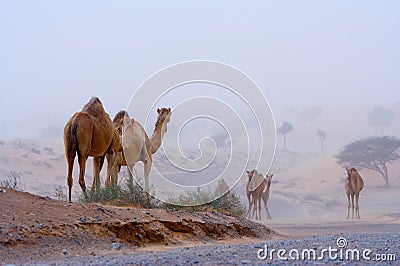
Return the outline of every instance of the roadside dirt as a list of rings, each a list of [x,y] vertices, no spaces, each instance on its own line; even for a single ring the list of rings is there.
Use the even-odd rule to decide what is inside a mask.
[[[244,219],[235,218],[215,212],[192,212],[175,210],[124,208],[91,204],[69,203],[10,189],[0,188],[0,255],[2,263],[21,263],[36,260],[56,259],[71,256],[95,256],[143,248],[177,247],[184,245],[206,245],[212,243],[227,243],[234,240],[242,243],[278,239],[282,237],[264,225]]]

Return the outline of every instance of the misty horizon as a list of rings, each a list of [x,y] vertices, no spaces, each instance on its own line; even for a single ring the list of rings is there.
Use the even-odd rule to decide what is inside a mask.
[[[400,23],[397,11],[400,5],[396,0],[379,3],[369,1],[320,3],[315,1],[308,5],[292,2],[290,6],[283,3],[265,2],[245,6],[230,2],[213,3],[212,9],[198,3],[161,3],[157,5],[129,3],[120,4],[84,3],[73,5],[48,1],[16,3],[8,1],[0,4],[0,31],[4,39],[0,47],[0,71],[0,86],[4,95],[1,99],[0,139],[7,140],[18,138],[50,138],[62,141],[62,130],[67,120],[93,96],[99,96],[111,118],[120,110],[126,109],[135,90],[153,74],[170,65],[186,61],[202,59],[226,63],[242,71],[257,83],[267,99],[278,127],[285,121],[291,122],[295,128],[288,136],[288,146],[292,151],[318,152],[318,140],[315,133],[319,128],[327,132],[327,152],[335,152],[354,138],[360,138],[381,133],[367,123],[366,116],[377,105],[393,111],[395,121],[384,130],[385,134],[399,136],[400,77],[396,74],[400,68],[400,38],[397,33]],[[193,84],[192,89],[178,92],[161,100],[158,107],[174,107],[178,100],[198,96],[199,87]],[[216,93],[213,86],[207,85],[204,93],[231,102],[237,110],[243,110],[235,99],[224,92]],[[222,134],[219,129],[205,133],[214,136]],[[348,127],[352,121],[357,125],[352,132]],[[277,147],[281,148],[281,138],[277,135]],[[152,122],[146,132],[151,133]]]

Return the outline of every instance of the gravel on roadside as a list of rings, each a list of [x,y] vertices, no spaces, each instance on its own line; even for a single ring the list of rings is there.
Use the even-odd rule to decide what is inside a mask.
[[[51,261],[31,261],[25,265],[63,265],[67,266],[72,265],[367,265],[399,265],[400,257],[400,235],[396,234],[389,235],[369,234],[347,234],[345,235],[319,236],[300,239],[295,238],[282,240],[277,240],[252,244],[223,244],[211,246],[185,247],[164,251],[142,251],[138,250],[103,256],[83,257],[67,257],[63,260]],[[287,252],[280,257],[286,257],[288,260],[280,260],[277,253],[279,249],[283,249]],[[310,249],[315,250],[316,255],[316,259],[313,259]],[[293,249],[297,250],[299,254],[299,260],[294,259],[297,253]],[[301,260],[303,250],[306,250],[304,254],[305,260]],[[377,261],[378,257],[387,259],[384,261]],[[267,255],[265,259],[259,259],[265,256],[265,250],[267,250]],[[357,251],[354,250],[358,250],[360,259],[357,261]],[[312,259],[307,258],[309,252]],[[363,259],[363,252],[366,252],[365,257]],[[323,249],[327,250],[321,255]],[[331,250],[331,254],[329,254],[329,246]],[[271,249],[275,250],[271,255]],[[345,258],[348,252],[348,259]]]

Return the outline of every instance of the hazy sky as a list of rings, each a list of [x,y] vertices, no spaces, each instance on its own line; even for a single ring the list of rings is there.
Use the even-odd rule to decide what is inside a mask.
[[[94,95],[99,96],[112,118],[118,110],[126,108],[131,95],[140,84],[157,71],[169,65],[190,60],[212,60],[229,64],[249,75],[261,88],[269,100],[272,109],[278,117],[290,108],[306,109],[315,106],[325,106],[329,108],[359,106],[400,102],[400,1],[260,1],[251,3],[238,1],[129,1],[0,1],[0,86],[1,90],[0,107],[0,138],[37,137],[40,130],[50,125],[63,126],[69,117]]]

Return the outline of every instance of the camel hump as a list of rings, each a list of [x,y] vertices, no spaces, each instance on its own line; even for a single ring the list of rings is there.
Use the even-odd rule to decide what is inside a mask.
[[[85,112],[91,115],[96,117],[103,116],[105,113],[102,103],[98,97],[92,97],[84,106],[82,109],[82,112]]]
[[[249,187],[249,191],[251,192],[255,190],[261,185],[264,180],[264,178],[261,174],[255,173],[254,174],[250,182]]]
[[[102,103],[98,97],[94,96],[89,100],[89,101],[88,103],[92,105],[98,104],[102,105]]]
[[[123,120],[126,115],[129,119],[129,114],[124,110],[122,110],[118,112],[115,116],[113,120],[113,122],[118,122],[123,121]]]

